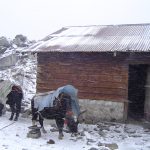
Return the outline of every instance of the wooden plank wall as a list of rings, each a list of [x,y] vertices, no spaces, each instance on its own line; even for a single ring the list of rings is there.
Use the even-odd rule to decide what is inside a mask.
[[[52,52],[50,53],[38,53],[38,57],[37,80],[37,92],[43,92],[56,89],[61,86],[68,84],[74,85],[79,91],[79,98],[88,99],[113,100],[111,101],[122,101],[127,100],[128,84],[128,68],[124,61],[126,56],[118,56],[114,57],[112,53],[76,53],[78,52],[72,53],[57,53]]]

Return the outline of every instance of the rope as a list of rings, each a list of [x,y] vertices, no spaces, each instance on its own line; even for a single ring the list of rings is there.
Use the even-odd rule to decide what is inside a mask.
[[[14,124],[15,123],[17,122],[14,122],[10,124],[1,128],[0,127],[0,131],[3,130],[3,129],[8,127]]]

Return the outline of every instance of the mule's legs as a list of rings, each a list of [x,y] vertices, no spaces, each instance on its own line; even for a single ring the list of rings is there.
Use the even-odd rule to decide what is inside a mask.
[[[38,116],[38,115],[35,111],[34,113],[32,109],[32,125],[34,126],[36,123]]]
[[[31,105],[32,119],[32,125],[34,126],[36,123],[38,115],[37,112],[38,111],[35,107],[34,109],[34,99],[31,100]]]
[[[39,122],[41,126],[42,131],[43,133],[47,133],[44,127],[43,122],[44,120],[42,116],[40,114],[39,117]]]
[[[59,132],[59,137],[57,138],[62,139],[64,135],[63,134],[63,133],[64,119],[62,118],[56,118],[56,120],[55,118],[56,122]]]

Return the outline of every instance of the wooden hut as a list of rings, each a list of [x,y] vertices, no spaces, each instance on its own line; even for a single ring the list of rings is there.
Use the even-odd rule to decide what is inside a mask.
[[[145,118],[150,119],[150,24],[132,24],[128,25],[117,25],[95,26],[81,26],[65,27],[55,33],[51,34],[41,41],[35,46],[30,48],[37,53],[37,92],[44,92],[56,89],[67,84],[73,84],[78,90],[79,100],[81,109],[87,109],[85,116],[85,118],[91,121],[106,120],[125,120],[131,117],[136,119]]]

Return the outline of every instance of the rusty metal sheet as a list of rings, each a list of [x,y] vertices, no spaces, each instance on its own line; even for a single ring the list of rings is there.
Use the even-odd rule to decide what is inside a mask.
[[[44,51],[57,52],[117,52],[115,51],[123,52],[127,52],[131,51],[136,52],[149,52],[150,50],[150,24],[133,24],[129,25],[109,25],[81,26],[77,26],[67,27],[63,28],[57,32],[53,33],[48,36],[43,40],[40,41],[28,49],[28,50],[36,52],[46,52]]]

